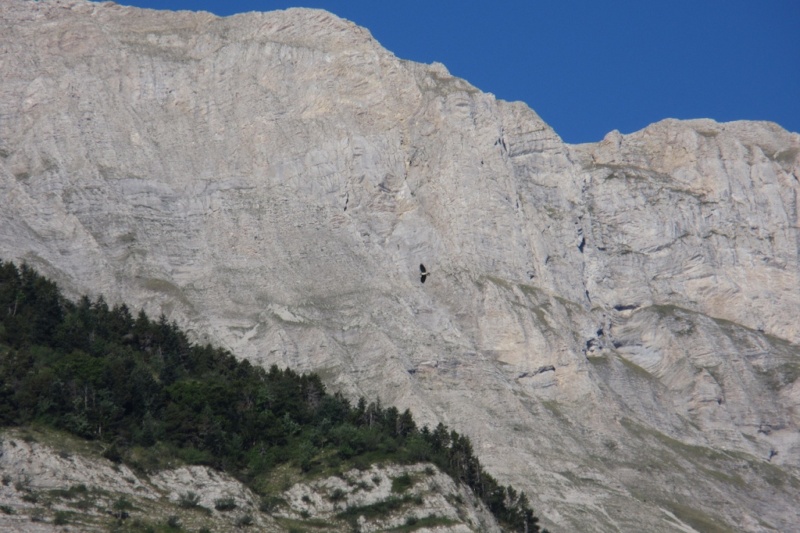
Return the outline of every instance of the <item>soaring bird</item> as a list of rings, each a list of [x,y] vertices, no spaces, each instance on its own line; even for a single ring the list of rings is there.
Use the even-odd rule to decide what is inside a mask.
[[[428,272],[423,264],[420,264],[419,268],[421,273],[420,279],[421,283],[425,283],[426,278],[430,273]]]

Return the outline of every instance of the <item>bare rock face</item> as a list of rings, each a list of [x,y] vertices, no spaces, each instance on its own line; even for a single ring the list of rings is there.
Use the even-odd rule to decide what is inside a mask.
[[[352,531],[354,526],[365,533],[384,531],[416,525],[415,531],[445,533],[501,533],[499,526],[484,504],[467,488],[429,464],[407,465],[385,464],[319,479],[293,479],[288,472],[280,473],[272,497],[262,500],[236,479],[205,466],[183,466],[167,469],[150,475],[115,464],[100,456],[98,444],[48,431],[38,432],[29,428],[0,431],[0,531],[7,532],[109,531],[127,524],[138,530],[179,523],[186,530],[238,531],[249,526],[260,532],[281,532],[326,524],[326,531]]]
[[[403,526],[418,525],[414,530],[448,533],[503,533],[495,519],[471,491],[429,464],[419,464],[410,466],[384,465],[364,470],[353,469],[342,476],[332,476],[308,482],[294,484],[283,494],[288,504],[275,513],[277,517],[296,519],[311,515],[330,523],[344,511],[354,518],[358,530],[367,533],[396,530],[402,530]],[[396,481],[405,478],[409,486],[399,490]],[[381,504],[389,510],[378,513],[368,511]],[[386,505],[388,502],[397,502],[395,506]],[[424,527],[426,517],[429,527]]]
[[[237,480],[205,467],[197,467],[169,469],[151,477],[100,457],[96,444],[52,432],[34,432],[14,429],[0,432],[0,473],[2,477],[0,500],[3,505],[0,515],[0,531],[18,532],[36,531],[53,532],[68,530],[83,531],[108,531],[110,525],[122,526],[123,522],[145,525],[166,524],[171,515],[177,523],[194,528],[210,526],[217,530],[232,530],[236,517],[246,514],[260,531],[283,531],[271,517],[260,513],[257,498]],[[214,497],[228,497],[237,505],[236,512],[220,512],[214,508]]]
[[[770,123],[667,120],[625,137],[614,131],[598,144],[567,146],[527,105],[503,102],[450,75],[443,66],[404,62],[382,48],[365,30],[325,12],[302,9],[219,18],[203,13],[167,13],[79,1],[2,3],[0,16],[0,258],[30,263],[76,294],[88,292],[168,316],[202,340],[221,345],[254,362],[316,371],[335,389],[411,409],[425,423],[443,422],[471,436],[482,461],[500,480],[526,490],[547,527],[555,531],[792,531],[800,521],[800,389],[799,136]],[[431,271],[424,285],[419,282],[419,263]]]

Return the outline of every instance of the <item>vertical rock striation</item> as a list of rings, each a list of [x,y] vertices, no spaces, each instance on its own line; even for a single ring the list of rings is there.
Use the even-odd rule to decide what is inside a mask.
[[[613,131],[600,143],[569,146],[525,104],[503,102],[450,75],[444,66],[404,62],[381,47],[365,30],[323,11],[299,9],[219,18],[206,13],[162,12],[78,1],[3,2],[0,12],[0,258],[26,261],[77,294],[87,291],[166,315],[196,335],[256,362],[316,371],[334,388],[412,409],[424,423],[442,421],[471,436],[482,461],[500,480],[525,489],[549,528],[559,531],[791,531],[800,521],[796,505],[800,492],[800,273],[798,223],[800,136],[770,123],[666,120],[627,136]],[[424,286],[418,281],[421,261],[431,273]]]

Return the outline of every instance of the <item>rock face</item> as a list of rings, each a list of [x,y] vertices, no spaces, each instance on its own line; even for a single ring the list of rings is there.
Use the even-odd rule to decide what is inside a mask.
[[[142,519],[151,525],[166,523],[169,516],[174,515],[186,526],[199,527],[206,525],[222,531],[232,530],[235,517],[248,514],[261,531],[282,531],[271,517],[259,513],[257,498],[236,480],[204,467],[170,469],[151,477],[136,473],[124,465],[117,465],[101,457],[99,451],[86,442],[59,434],[12,430],[0,433],[0,473],[2,473],[0,527],[2,531],[33,531],[52,532],[63,531],[66,525],[77,531],[107,531],[115,515],[118,519],[121,513],[140,524]],[[229,497],[238,504],[235,513],[214,511],[214,498]],[[182,495],[185,499],[190,492],[198,497],[192,506],[178,504]]]
[[[323,11],[301,9],[218,18],[205,13],[169,13],[78,1],[70,2],[4,2],[0,15],[0,257],[31,264],[75,293],[89,292],[168,316],[195,334],[254,362],[317,371],[332,388],[411,409],[423,423],[443,422],[469,435],[489,472],[528,492],[545,525],[555,531],[793,531],[800,521],[800,282],[798,196],[800,189],[800,136],[770,123],[666,120],[627,136],[613,131],[600,143],[570,147],[525,104],[503,102],[450,75],[444,66],[404,62],[382,48],[365,30]],[[420,262],[431,272],[424,285],[419,282]]]
[[[262,501],[236,479],[203,466],[169,468],[152,475],[133,471],[124,465],[117,465],[102,457],[98,445],[58,433],[28,429],[0,431],[0,530],[4,532],[42,532],[53,533],[70,529],[77,531],[102,531],[117,530],[127,523],[136,530],[153,530],[174,520],[188,530],[241,531],[246,524],[261,532],[318,529],[322,523],[326,532],[358,530],[369,533],[416,524],[414,531],[445,533],[501,533],[500,528],[485,506],[465,488],[430,464],[403,466],[387,464],[315,480],[293,479],[287,471],[280,474],[272,497]]]

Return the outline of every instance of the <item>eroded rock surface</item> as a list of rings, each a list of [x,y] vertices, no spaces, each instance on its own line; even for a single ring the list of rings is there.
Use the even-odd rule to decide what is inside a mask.
[[[544,523],[555,531],[706,531],[792,531],[800,521],[800,384],[800,267],[798,259],[800,136],[770,123],[666,120],[629,136],[612,132],[600,143],[569,146],[525,104],[503,102],[450,75],[443,66],[405,62],[382,48],[367,31],[325,12],[301,9],[218,18],[209,14],[156,12],[107,4],[52,2],[3,2],[0,24],[0,258],[28,262],[76,294],[88,292],[168,316],[203,341],[215,342],[254,362],[316,371],[335,389],[411,409],[423,423],[443,422],[472,437],[481,459],[493,475],[528,492]],[[420,284],[420,262],[432,273]]]
[[[446,533],[500,533],[500,528],[485,506],[468,489],[429,464],[407,465],[384,464],[361,470],[353,469],[337,476],[309,479],[288,468],[276,473],[278,485],[268,498],[261,499],[235,478],[204,466],[177,466],[149,474],[111,462],[100,455],[101,444],[76,439],[57,432],[15,428],[0,433],[0,530],[7,532],[107,531],[125,526],[141,529],[163,527],[172,520],[186,530],[196,531],[203,527],[220,532],[240,531],[245,527],[262,532],[282,532],[306,528],[319,529],[322,524],[326,532],[359,530],[368,533],[416,525],[414,531]]]

